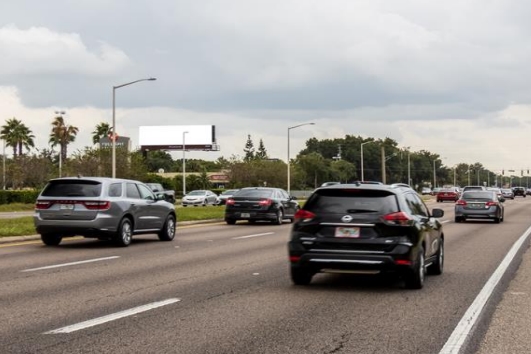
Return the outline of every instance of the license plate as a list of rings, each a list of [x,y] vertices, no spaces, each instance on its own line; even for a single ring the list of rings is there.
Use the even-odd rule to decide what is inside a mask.
[[[477,209],[481,209],[483,208],[483,204],[480,204],[476,203],[474,204],[470,204],[470,208]]]
[[[243,218],[250,218],[250,213],[242,213],[239,215]]]
[[[73,210],[74,208],[74,204],[61,204],[60,207],[61,210]]]
[[[360,238],[360,228],[358,227],[336,227],[335,232],[335,237]]]

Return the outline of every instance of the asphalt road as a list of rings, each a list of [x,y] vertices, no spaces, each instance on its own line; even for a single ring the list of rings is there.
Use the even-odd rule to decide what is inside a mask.
[[[117,248],[108,243],[91,240],[66,240],[58,247],[45,247],[38,241],[17,245],[0,245],[0,347],[3,353],[338,353],[438,353],[465,312],[512,245],[530,225],[531,198],[506,201],[506,222],[498,224],[486,222],[453,223],[453,203],[430,203],[429,207],[442,207],[445,211],[446,261],[444,275],[429,276],[423,290],[405,290],[401,283],[376,277],[318,274],[309,287],[292,286],[288,275],[287,246],[290,225],[248,224],[243,223],[232,226],[222,224],[196,225],[179,228],[175,242],[161,242],[154,236],[138,236],[129,248]]]

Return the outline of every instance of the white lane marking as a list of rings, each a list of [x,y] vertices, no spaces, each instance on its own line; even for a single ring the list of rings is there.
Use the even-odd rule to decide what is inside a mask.
[[[172,298],[170,299],[140,306],[119,312],[112,314],[100,317],[90,320],[82,322],[43,333],[46,334],[50,334],[69,333],[80,330],[99,325],[108,322],[126,317],[151,310],[157,308],[171,304],[181,301],[180,299],[176,298]]]
[[[110,257],[99,258],[80,261],[67,263],[48,266],[23,270],[20,272],[30,272],[34,271],[50,269],[69,266],[81,264],[89,263],[107,260],[113,259],[120,258],[120,256],[112,256]]]
[[[234,237],[231,239],[243,239],[255,237],[259,237],[269,235],[274,234],[274,232],[270,232],[266,233],[256,234],[244,236]]]
[[[513,245],[498,267],[491,276],[466,312],[441,350],[438,354],[458,354],[461,350],[472,329],[475,325],[486,303],[518,251],[531,233],[531,226],[525,232]]]

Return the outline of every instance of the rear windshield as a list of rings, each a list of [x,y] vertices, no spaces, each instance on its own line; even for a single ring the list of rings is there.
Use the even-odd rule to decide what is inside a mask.
[[[42,196],[53,197],[96,197],[100,196],[101,192],[102,186],[100,182],[93,181],[65,180],[60,181],[51,181],[45,188],[42,193]]]
[[[237,192],[232,196],[237,197],[242,197],[263,198],[269,198],[273,195],[273,190],[263,189],[251,189],[245,190],[245,189]]]
[[[350,190],[344,189],[323,189],[314,193],[305,204],[303,209],[310,210],[315,213],[338,213],[342,214],[363,213],[371,213],[386,214],[398,211],[397,199],[395,195],[387,191],[361,190],[354,189]]]
[[[493,192],[489,191],[468,191],[470,192],[465,192],[462,197],[462,199],[467,199],[465,200],[472,199],[479,200],[481,199],[492,200],[494,196],[493,197]]]

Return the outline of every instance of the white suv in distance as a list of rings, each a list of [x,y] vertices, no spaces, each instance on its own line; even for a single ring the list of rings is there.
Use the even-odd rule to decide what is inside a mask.
[[[133,234],[157,234],[160,241],[170,241],[174,239],[176,226],[176,215],[174,205],[156,196],[144,183],[132,180],[97,177],[68,177],[50,180],[39,195],[35,205],[34,222],[37,231],[41,236],[43,243],[50,246],[58,245],[64,237],[69,237],[78,235],[90,238],[97,238],[101,240],[113,240],[118,246],[127,246],[131,243]]]

